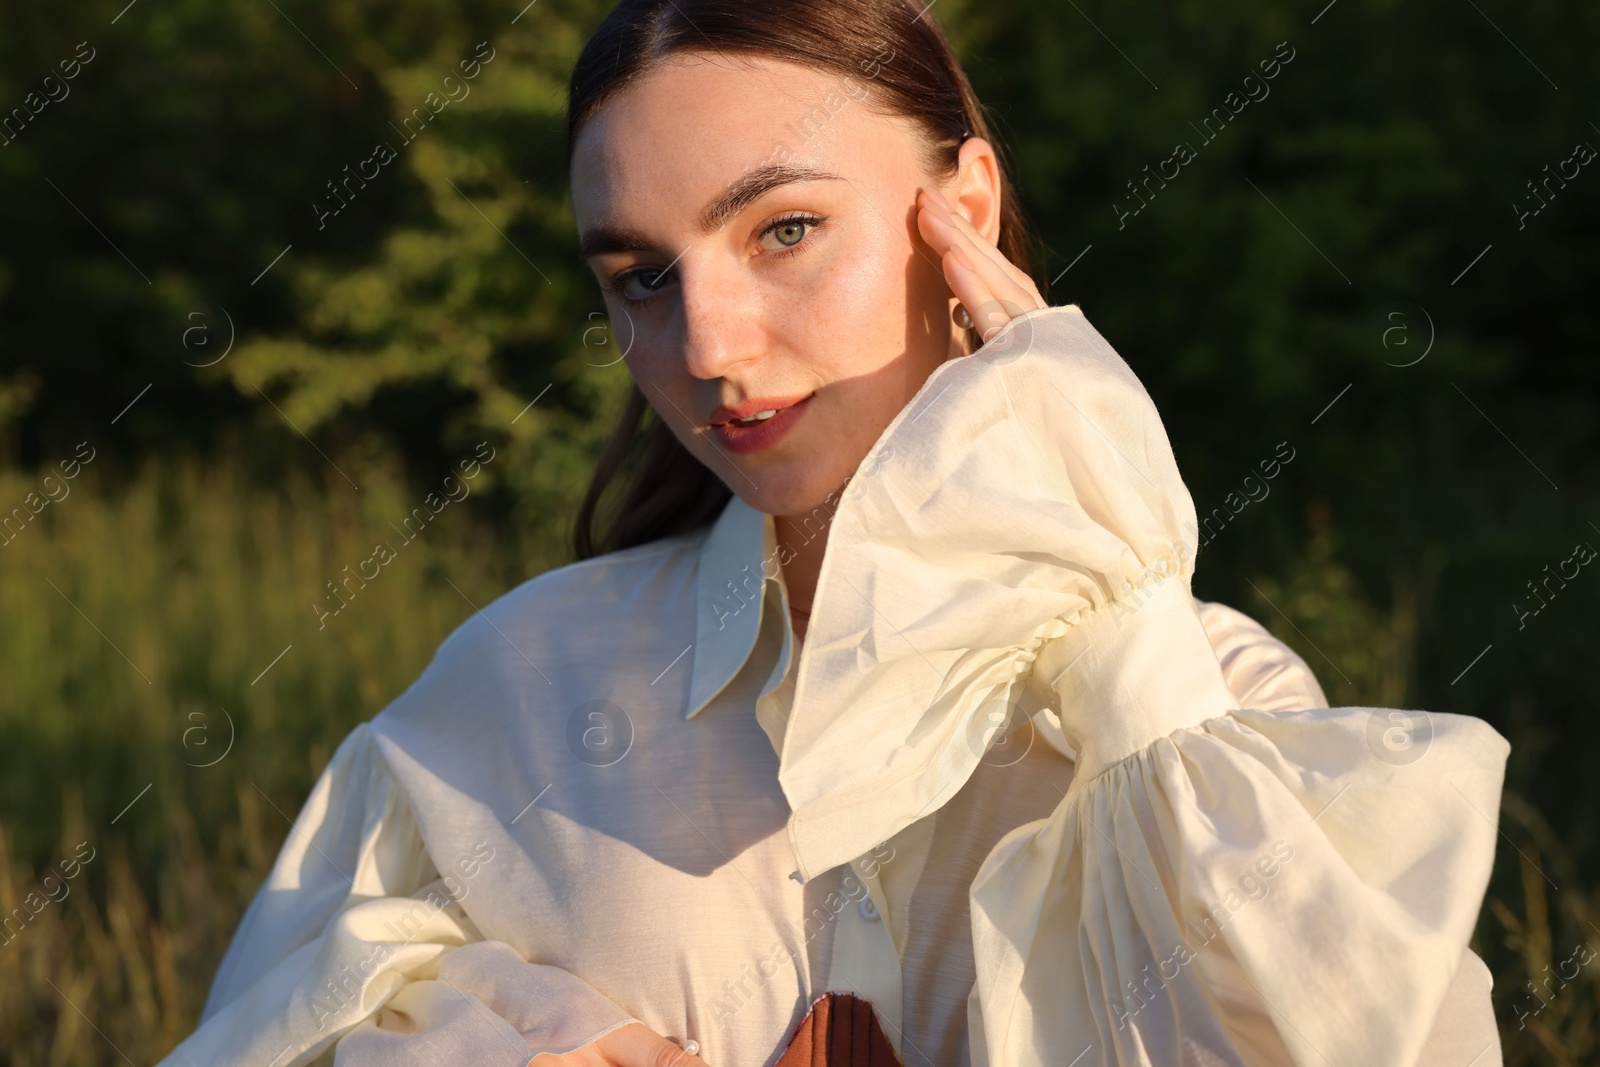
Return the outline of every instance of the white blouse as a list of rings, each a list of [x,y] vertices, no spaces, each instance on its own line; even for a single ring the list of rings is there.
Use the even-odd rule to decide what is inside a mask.
[[[812,1000],[829,989],[867,997],[906,1066],[1296,1064],[1494,1067],[1501,1062],[1486,967],[1466,946],[1489,879],[1507,742],[1483,721],[1449,713],[1329,707],[1305,663],[1240,612],[1191,598],[1196,518],[1154,406],[1127,366],[1071,305],[1022,315],[974,355],[942,364],[876,443],[838,502],[804,646],[796,650],[772,519],[734,497],[711,527],[552,570],[514,589],[461,625],[407,691],[343,742],[314,788],[219,969],[199,1027],[163,1064],[224,1065],[508,1063],[575,1049],[632,1020],[699,1046],[712,1067],[775,1064]]]

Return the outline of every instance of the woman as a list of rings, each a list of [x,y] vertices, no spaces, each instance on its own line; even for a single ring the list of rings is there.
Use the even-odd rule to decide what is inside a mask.
[[[858,995],[907,1064],[1498,1064],[1486,969],[1466,947],[1488,878],[1506,741],[1484,723],[1456,715],[1328,707],[1304,662],[1237,611],[1191,598],[1196,516],[1155,410],[1133,374],[1073,306],[1049,308],[1031,277],[1027,233],[980,107],[926,7],[887,0],[622,2],[586,46],[571,80],[569,162],[582,253],[604,290],[637,389],[578,519],[578,561],[524,583],[460,626],[409,690],[344,741],[315,787],[220,968],[199,1029],[165,1061],[174,1064],[615,1064],[776,1064],[821,993]],[[599,504],[646,412],[654,414],[613,518],[601,523]]]

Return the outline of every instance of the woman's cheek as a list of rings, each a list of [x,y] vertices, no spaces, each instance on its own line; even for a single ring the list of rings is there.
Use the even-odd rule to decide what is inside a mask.
[[[651,344],[642,336],[638,336],[625,361],[629,373],[651,406],[686,447],[693,441],[699,428],[693,379],[689,375],[679,354]]]
[[[840,373],[847,375],[881,367],[903,351],[906,343],[902,316],[906,307],[905,263],[892,258],[887,242],[875,241],[848,248],[833,249],[808,281],[800,298],[806,305],[803,321],[823,345],[830,361],[840,363]]]

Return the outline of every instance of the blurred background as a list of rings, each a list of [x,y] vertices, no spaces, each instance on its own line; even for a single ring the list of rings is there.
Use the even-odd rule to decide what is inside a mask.
[[[0,0],[0,912],[30,916],[0,933],[0,1061],[16,1064],[153,1063],[192,1029],[226,942],[338,740],[397,696],[473,607],[567,560],[568,523],[627,385],[594,282],[578,259],[562,158],[565,77],[607,4],[588,0],[103,1],[59,6]],[[1308,660],[1333,703],[1468,713],[1486,718],[1512,742],[1496,868],[1473,944],[1490,965],[1507,1064],[1600,1063],[1600,855],[1600,721],[1590,679],[1599,631],[1600,171],[1596,5],[1501,0],[1121,3],[1098,0],[938,0],[934,7],[1008,142],[1054,303],[1078,302],[1155,396],[1202,519],[1213,516],[1194,588],[1256,617]],[[396,129],[467,58],[478,74],[408,142]],[[375,579],[337,589],[382,543],[398,549]],[[461,499],[445,498],[442,479],[474,456],[482,468]]]

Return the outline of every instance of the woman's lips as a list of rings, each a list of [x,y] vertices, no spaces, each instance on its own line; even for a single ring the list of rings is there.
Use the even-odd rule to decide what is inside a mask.
[[[741,425],[734,421],[713,425],[710,432],[729,451],[739,454],[749,454],[771,447],[778,442],[808,409],[814,393],[791,405],[778,410],[777,414],[765,420],[748,425]]]

